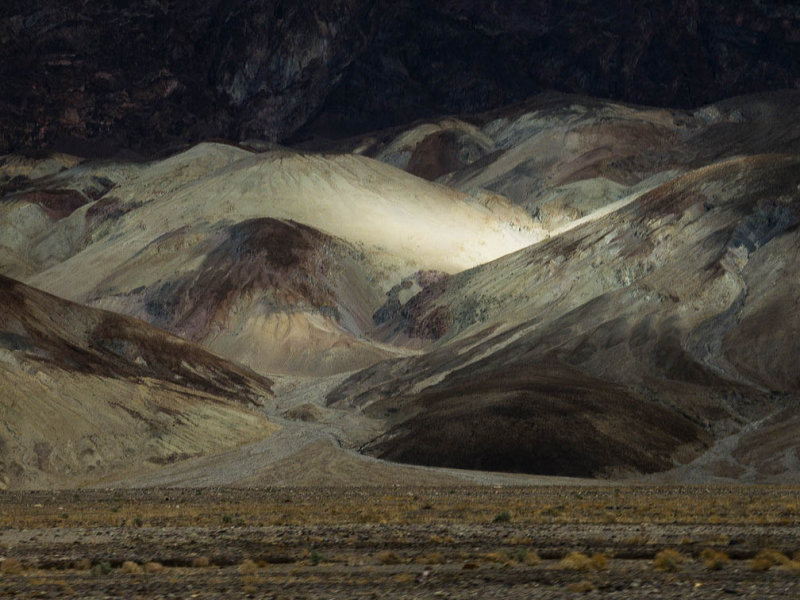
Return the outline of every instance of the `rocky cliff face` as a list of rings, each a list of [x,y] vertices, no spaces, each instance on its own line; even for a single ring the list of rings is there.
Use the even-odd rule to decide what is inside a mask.
[[[344,135],[440,114],[481,111],[516,101],[547,88],[672,107],[695,106],[740,93],[800,86],[800,8],[786,0],[736,0],[721,2],[694,0],[615,0],[447,1],[432,3],[422,0],[309,0],[301,4],[282,0],[243,0],[234,4],[217,0],[152,0],[132,2],[105,0],[7,0],[0,9],[0,90],[0,151],[53,146],[101,155],[122,148],[151,151],[206,138],[287,140],[312,135]]]

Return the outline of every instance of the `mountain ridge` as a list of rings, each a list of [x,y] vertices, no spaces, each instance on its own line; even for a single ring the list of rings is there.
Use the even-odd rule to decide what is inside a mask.
[[[338,138],[422,119],[478,112],[507,105],[548,89],[646,104],[690,108],[742,93],[796,88],[800,82],[800,13],[785,2],[754,0],[710,3],[693,0],[600,2],[595,0],[500,2],[476,0],[430,4],[421,0],[312,0],[301,7],[286,0],[249,0],[232,5],[218,0],[123,5],[107,0],[93,2],[42,0],[35,2],[6,2],[0,10],[0,36],[8,59],[0,67],[0,81],[7,93],[0,100],[0,152],[53,149],[98,157],[133,151],[149,156],[211,139],[297,141],[310,137]]]

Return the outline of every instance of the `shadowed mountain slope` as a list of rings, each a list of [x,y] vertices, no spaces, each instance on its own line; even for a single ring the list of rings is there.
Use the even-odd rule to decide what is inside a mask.
[[[683,416],[634,395],[623,388],[556,363],[521,363],[462,371],[439,386],[434,386],[408,398],[393,398],[370,405],[368,414],[389,414],[392,427],[383,435],[362,448],[365,452],[390,460],[441,467],[582,477],[625,475],[629,473],[668,470],[673,464],[673,457],[688,456],[701,447],[706,438],[698,426]]]
[[[492,440],[481,447],[506,447],[506,456],[570,456],[569,465],[583,464],[597,472],[621,463],[581,442],[594,439],[575,423],[596,409],[584,405],[572,415],[569,402],[544,403],[535,386],[524,385],[525,394],[514,392],[512,373],[548,374],[568,366],[578,373],[550,386],[550,395],[576,399],[583,376],[612,382],[651,404],[650,412],[666,410],[681,422],[720,437],[737,432],[746,425],[794,405],[800,388],[795,362],[800,355],[798,310],[800,194],[800,159],[794,156],[769,155],[735,159],[692,171],[605,214],[601,214],[539,244],[447,279],[411,300],[417,319],[436,319],[441,338],[436,347],[424,356],[376,365],[352,377],[327,397],[331,404],[346,402],[386,413],[395,430],[370,447],[374,453],[428,464],[453,463],[445,449],[464,426]],[[630,431],[647,427],[646,421],[608,429],[615,441],[635,440]],[[503,423],[497,414],[531,415],[528,422],[483,427],[487,414],[495,415],[488,423]],[[558,422],[559,442],[537,433],[537,423]],[[790,426],[782,435],[793,453],[797,451]],[[460,459],[469,465],[479,453],[464,452]],[[393,326],[407,329],[407,320],[399,315]],[[573,448],[586,448],[581,460],[572,455]],[[629,455],[622,462],[632,467],[639,460]],[[798,476],[791,464],[781,476]],[[656,448],[662,447],[655,437],[646,436]],[[605,401],[602,410],[611,410],[615,403]],[[680,447],[674,439],[669,445],[675,453]],[[528,435],[509,434],[521,427]],[[589,389],[605,389],[597,381]]]
[[[445,114],[473,113],[506,105],[550,89],[654,105],[693,107],[745,92],[796,88],[800,79],[800,8],[789,0],[534,0],[520,1],[474,0],[305,0],[266,0],[121,3],[115,0],[6,0],[0,7],[0,33],[5,59],[0,65],[0,123],[0,152],[48,147],[108,155],[121,148],[150,152],[220,136],[238,141],[254,137],[276,141],[299,134],[333,136],[362,132]]]

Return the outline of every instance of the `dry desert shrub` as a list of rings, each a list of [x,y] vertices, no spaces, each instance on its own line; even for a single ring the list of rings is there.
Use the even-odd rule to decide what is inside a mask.
[[[321,409],[312,403],[308,403],[290,408],[283,413],[286,418],[306,422],[315,422],[319,421],[323,414]]]
[[[604,570],[608,569],[608,560],[606,556],[600,553],[594,553],[590,559],[590,565],[592,569],[597,571]]]
[[[395,553],[392,551],[382,551],[377,556],[378,561],[383,565],[395,565],[402,564],[403,560]]]
[[[514,536],[507,542],[511,545],[518,546],[529,546],[533,543],[530,537]]]
[[[415,558],[415,562],[418,564],[427,564],[431,565],[436,564],[445,564],[445,559],[442,553],[436,552],[431,552],[429,553],[425,553],[420,555]]]
[[[7,575],[15,575],[22,574],[25,570],[24,566],[18,559],[12,558],[6,558],[0,565],[0,573]]]
[[[658,570],[670,572],[678,571],[683,563],[686,562],[686,557],[676,550],[672,549],[665,549],[656,554],[653,563],[654,568]]]
[[[253,575],[258,573],[258,567],[254,561],[250,559],[244,559],[238,568],[238,572],[242,575]]]
[[[526,548],[521,548],[515,553],[515,558],[519,563],[524,564],[528,566],[536,566],[541,563],[541,559],[536,551],[527,550]]]
[[[788,570],[795,572],[800,572],[800,561],[797,561],[794,560],[778,568]]]
[[[557,566],[559,569],[579,571],[585,571],[590,569],[590,558],[586,555],[580,552],[575,551],[569,553],[561,559]]]
[[[92,574],[97,577],[105,576],[110,575],[113,569],[111,565],[108,561],[104,561],[94,565],[91,570]]]
[[[587,593],[595,590],[596,588],[594,584],[586,580],[581,581],[572,583],[567,586],[567,588],[570,592],[577,593]]]
[[[512,516],[509,511],[505,510],[495,516],[493,520],[494,523],[507,523],[512,520]]]
[[[87,571],[91,569],[92,565],[91,561],[87,557],[76,562],[74,566],[75,570]]]
[[[700,558],[707,570],[721,570],[726,564],[730,562],[730,559],[726,553],[709,548],[702,550]]]
[[[158,562],[148,562],[143,565],[143,569],[145,573],[156,573],[160,572],[164,570],[164,568],[162,564]]]
[[[483,554],[481,557],[484,561],[492,563],[506,563],[510,562],[507,554],[498,550],[497,552],[491,552]]]
[[[143,571],[140,565],[133,561],[124,561],[120,569],[122,573],[131,574],[142,574]]]
[[[768,570],[773,567],[790,567],[792,562],[788,557],[776,550],[772,549],[762,549],[750,562],[750,569],[753,571],[759,572]]]
[[[403,584],[409,584],[414,581],[415,577],[412,573],[399,573],[394,575],[393,579],[398,583]]]
[[[755,572],[761,572],[769,570],[773,565],[772,561],[764,558],[755,557],[749,561],[749,565],[750,569]]]
[[[455,539],[449,535],[443,537],[435,534],[428,537],[431,544],[443,545],[451,545],[455,543]]]
[[[608,559],[602,554],[597,553],[590,557],[580,552],[570,552],[558,563],[557,568],[567,570],[579,571],[604,570],[608,568]]]
[[[199,556],[201,557],[196,557],[192,559],[191,566],[197,568],[203,568],[210,567],[211,563],[210,559],[206,556]]]

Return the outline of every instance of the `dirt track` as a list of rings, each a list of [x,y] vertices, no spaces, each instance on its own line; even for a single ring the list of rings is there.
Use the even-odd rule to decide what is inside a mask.
[[[225,598],[241,596],[272,598],[569,598],[581,596],[611,598],[792,598],[800,596],[800,567],[793,560],[761,572],[752,569],[751,558],[767,547],[789,556],[800,547],[797,489],[791,488],[476,488],[398,488],[234,490],[230,489],[9,493],[0,496],[0,555],[21,562],[21,569],[1,568],[0,597],[176,597]],[[655,569],[653,557],[664,548],[675,548],[688,559],[674,573]],[[705,547],[725,552],[732,561],[710,571],[698,557]],[[561,561],[570,551],[606,557],[576,570]],[[141,574],[127,562],[161,564]]]

